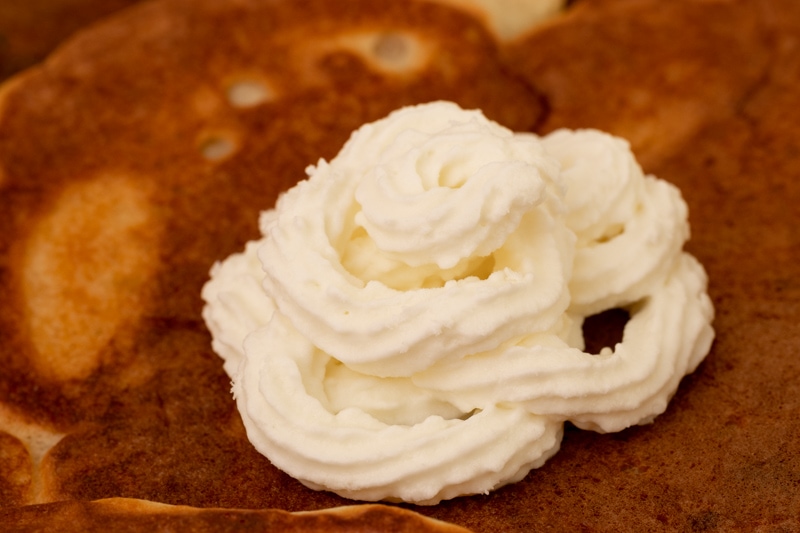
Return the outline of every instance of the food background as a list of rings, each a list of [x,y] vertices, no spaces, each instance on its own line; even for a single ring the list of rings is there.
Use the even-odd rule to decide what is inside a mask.
[[[473,85],[443,84],[439,95],[485,107],[488,115],[514,129],[544,132],[559,127],[597,127],[629,138],[646,171],[679,185],[689,205],[693,236],[688,248],[709,271],[711,295],[717,310],[715,347],[696,373],[686,378],[666,413],[653,424],[606,436],[569,429],[560,453],[520,483],[486,496],[461,499],[417,511],[482,531],[498,526],[521,531],[545,527],[651,530],[793,529],[800,519],[800,453],[800,338],[795,318],[800,315],[800,209],[800,42],[800,9],[794,1],[680,1],[667,4],[650,1],[590,0],[573,3],[571,14],[496,52],[487,36],[465,19],[457,22],[479,34],[474,49],[486,55],[474,61],[505,65],[492,76],[510,75],[501,90],[487,75],[465,75]],[[204,214],[221,218],[244,197],[251,204],[195,251],[179,257],[193,277],[181,280],[199,290],[171,299],[174,308],[149,317],[153,358],[148,367],[161,379],[150,387],[141,386],[133,359],[107,364],[130,382],[124,391],[98,374],[47,390],[5,338],[0,403],[26,408],[39,423],[70,434],[56,449],[50,460],[59,480],[58,493],[37,501],[121,496],[202,507],[276,507],[296,511],[351,503],[331,495],[306,491],[249,449],[227,396],[227,381],[196,316],[203,263],[236,250],[255,231],[256,197],[267,201],[299,175],[303,166],[337,148],[352,128],[411,101],[431,96],[424,82],[390,94],[393,85],[346,54],[332,54],[325,65],[333,90],[320,100],[300,95],[268,124],[252,114],[222,125],[218,132],[236,131],[240,121],[256,132],[279,130],[300,142],[310,126],[323,137],[283,155],[287,174],[270,190],[242,189]],[[76,30],[126,3],[43,2],[0,6],[0,27],[5,37],[0,56],[3,77],[39,61],[47,49]],[[6,120],[0,162],[6,176],[19,181],[13,165],[37,151],[48,166],[47,139],[62,147],[64,131],[47,130],[23,121],[16,131]],[[54,205],[47,179],[33,180],[28,191],[15,180],[14,201],[29,222],[3,220],[2,231],[35,226],[41,216],[34,204]],[[228,170],[202,170],[207,161],[181,170],[229,178],[236,168],[254,169],[271,157],[263,146]],[[30,503],[30,490],[5,480],[0,486],[0,501],[7,508]],[[93,172],[106,161],[82,155],[71,161],[82,172]],[[5,466],[19,447],[14,433],[2,433]],[[17,257],[4,248],[2,279],[16,274]],[[188,237],[199,220],[171,221],[170,231]],[[165,423],[173,417],[202,421],[170,434]],[[189,198],[205,198],[211,191],[185,181]],[[191,404],[192,384],[212,391]],[[160,252],[168,262],[181,248],[174,242]],[[173,278],[156,288],[166,293],[179,287]],[[360,99],[348,97],[356,86],[370,86]],[[41,121],[58,114],[55,107],[42,107]],[[204,94],[187,85],[203,110]],[[191,72],[224,68],[212,62]],[[132,75],[127,67],[110,84]],[[65,173],[56,176],[65,183],[74,178]],[[187,95],[175,90],[174,103]],[[123,179],[119,195],[130,190]],[[273,494],[271,486],[291,489]],[[7,317],[2,334],[12,330]],[[200,54],[185,59],[200,63]],[[134,423],[126,413],[138,413]]]

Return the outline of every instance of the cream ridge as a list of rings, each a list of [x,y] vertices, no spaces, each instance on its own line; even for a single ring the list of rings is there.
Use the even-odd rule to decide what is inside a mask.
[[[261,214],[262,239],[248,243],[244,251],[214,265],[202,295],[206,303],[203,314],[225,368],[251,443],[278,467],[311,488],[332,491],[347,498],[432,504],[461,495],[484,493],[519,480],[558,451],[565,420],[584,428],[607,433],[650,421],[665,410],[682,377],[693,371],[710,349],[714,311],[706,291],[707,279],[702,266],[681,248],[689,236],[687,207],[676,187],[643,173],[625,141],[595,130],[557,131],[545,136],[513,132],[473,111],[445,101],[403,108],[356,131],[335,158],[307,168],[308,178],[280,197],[275,208]],[[587,316],[612,308],[626,308],[630,314],[621,342],[596,354],[585,353],[581,325]]]

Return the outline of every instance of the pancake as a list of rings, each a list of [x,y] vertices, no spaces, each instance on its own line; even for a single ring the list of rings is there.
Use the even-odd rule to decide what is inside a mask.
[[[353,129],[406,104],[445,99],[474,108],[513,130],[543,133],[562,127],[597,127],[629,139],[646,171],[679,185],[690,208],[693,236],[688,248],[709,270],[718,338],[705,363],[683,383],[667,411],[652,424],[605,436],[568,428],[561,453],[520,482],[485,496],[465,497],[412,511],[479,531],[527,531],[549,528],[627,531],[719,530],[800,527],[800,465],[798,301],[800,166],[800,9],[792,1],[580,0],[542,26],[503,36],[481,12],[449,2],[389,2],[380,7],[362,0],[293,2],[163,0],[139,4],[78,34],[41,65],[18,75],[0,89],[0,400],[0,519],[21,531],[73,523],[77,515],[101,522],[117,507],[135,524],[152,524],[153,516],[193,517],[183,527],[200,529],[223,516],[250,517],[255,531],[275,513],[242,510],[316,511],[359,503],[307,489],[275,468],[250,446],[201,316],[200,290],[211,266],[257,236],[257,214],[303,177],[306,165],[334,155]],[[605,338],[618,318],[607,316],[594,321],[589,337]]]
[[[129,5],[139,0],[28,0],[24,2],[0,2],[0,79],[4,79],[12,74],[43,60],[52,49],[77,30]]]
[[[376,531],[399,533],[431,532],[438,533],[467,533],[466,529],[422,516],[411,511],[382,505],[355,505],[294,514],[275,509],[255,510],[201,509],[195,507],[175,506],[124,498],[111,498],[91,502],[81,501],[65,501],[46,504],[0,509],[0,519],[4,525],[13,525],[15,531],[38,531],[44,525],[55,525],[61,533],[103,531],[149,532],[156,530],[165,531],[220,532],[277,531],[292,533]],[[42,520],[42,515],[47,516],[47,523]]]

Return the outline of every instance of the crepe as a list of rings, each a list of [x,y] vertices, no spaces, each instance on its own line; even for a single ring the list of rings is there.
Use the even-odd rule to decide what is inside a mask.
[[[261,510],[202,509],[183,506],[174,506],[139,500],[120,498],[111,498],[91,502],[81,501],[67,501],[31,506],[0,509],[1,523],[15,527],[14,531],[37,530],[44,526],[56,526],[61,533],[75,532],[79,533],[113,531],[140,532],[167,531],[218,532],[280,531],[290,533],[347,533],[355,531],[376,531],[398,533],[432,532],[437,533],[467,533],[466,529],[422,516],[411,511],[382,505],[353,505],[310,512],[294,513],[273,509]]]
[[[132,4],[139,0],[27,0],[23,2],[0,2],[0,79],[4,79],[14,73],[41,61],[57,45],[76,31],[112,13]]]
[[[257,236],[257,213],[304,176],[304,167],[334,155],[353,129],[406,104],[443,99],[476,109],[513,130],[543,133],[561,127],[595,127],[628,138],[647,171],[680,186],[690,207],[693,236],[687,248],[708,268],[717,316],[717,341],[705,363],[683,383],[666,413],[653,424],[606,436],[568,429],[561,453],[520,482],[486,496],[467,497],[412,511],[479,531],[528,531],[547,528],[630,531],[790,528],[800,524],[799,384],[798,285],[800,125],[800,10],[793,1],[591,0],[575,1],[565,13],[512,38],[496,33],[486,16],[453,3],[361,1],[163,0],[138,4],[78,34],[44,62],[7,82],[0,91],[0,422],[0,514],[12,528],[70,527],[76,514],[99,516],[118,505],[132,509],[133,522],[148,523],[154,512],[149,503],[232,510],[314,511],[359,503],[307,489],[275,468],[248,443],[225,376],[200,315],[200,290],[212,265]],[[193,516],[193,528],[215,513],[157,507],[169,516]],[[609,335],[614,316],[596,319],[590,337]]]

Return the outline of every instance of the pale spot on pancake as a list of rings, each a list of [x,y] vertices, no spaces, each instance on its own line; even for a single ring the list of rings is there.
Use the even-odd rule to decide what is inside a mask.
[[[224,132],[207,133],[201,135],[199,143],[199,150],[202,156],[207,160],[213,162],[218,162],[223,160],[234,154],[238,150],[239,144],[238,137],[234,134],[230,132]]]
[[[547,20],[553,17],[565,9],[567,0],[427,0],[431,2],[448,5],[469,13],[481,20],[492,32],[499,41],[509,41],[519,37],[531,31]]]
[[[226,93],[229,103],[233,106],[239,108],[248,108],[253,107],[275,98],[275,92],[272,88],[266,81],[252,77],[235,79],[228,87]]]
[[[422,70],[427,66],[432,55],[432,45],[422,38],[409,32],[364,32],[340,35],[330,43],[333,49],[343,49],[360,57],[373,69],[382,73],[395,75],[412,74]]]
[[[407,38],[401,35],[392,33],[379,36],[373,44],[373,55],[380,61],[392,64],[401,64],[406,61],[410,53],[409,47]]]
[[[62,439],[66,435],[37,424],[16,413],[7,407],[0,405],[0,425],[11,437],[5,445],[0,447],[0,462],[12,467],[13,471],[5,474],[13,476],[12,482],[18,486],[21,498],[25,500],[19,504],[29,504],[44,503],[52,501],[55,490],[55,481],[45,474],[42,467],[45,457]]]
[[[314,40],[304,46],[302,55],[294,64],[304,66],[304,83],[323,83],[318,71],[318,62],[329,55],[344,52],[356,56],[369,68],[383,75],[396,76],[404,76],[413,75],[425,69],[434,55],[435,47],[429,40],[410,32],[393,31],[389,32],[377,31],[368,32],[351,32]]]
[[[64,380],[85,378],[101,363],[101,354],[113,339],[118,329],[133,324],[143,311],[146,287],[157,264],[160,227],[152,218],[147,187],[137,179],[114,176],[101,176],[91,181],[70,184],[59,196],[50,210],[35,226],[27,241],[22,276],[30,334],[35,350],[33,363],[42,376],[52,379]]]

